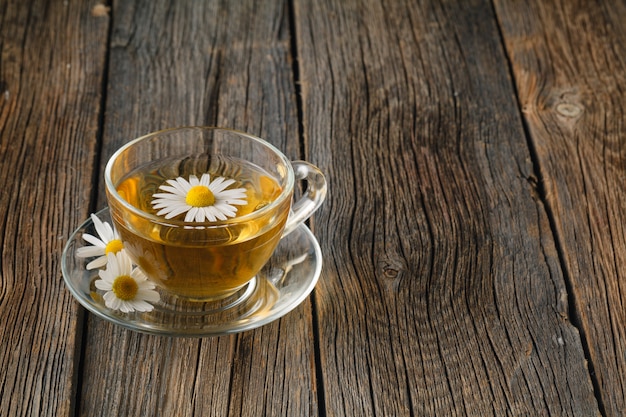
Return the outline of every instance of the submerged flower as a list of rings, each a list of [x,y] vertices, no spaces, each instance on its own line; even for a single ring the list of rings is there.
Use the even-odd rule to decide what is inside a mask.
[[[159,301],[160,297],[158,292],[154,291],[155,286],[152,282],[148,281],[144,273],[137,267],[133,268],[132,261],[125,251],[121,251],[117,253],[108,253],[107,258],[106,270],[99,270],[99,275],[101,279],[96,280],[94,284],[98,289],[106,291],[103,297],[105,301],[106,306],[114,310],[120,310],[126,313],[136,311],[151,311],[154,307],[148,302],[155,302]]]
[[[124,251],[133,256],[134,260],[133,264],[138,266],[147,276],[157,281],[164,281],[169,278],[168,273],[159,261],[156,254],[160,250],[152,245],[146,247],[141,245],[141,244],[129,242],[124,242],[125,247]]]
[[[235,216],[237,210],[233,205],[246,205],[246,188],[225,189],[236,181],[219,177],[210,182],[210,175],[205,173],[198,179],[195,175],[191,175],[188,181],[181,177],[174,179],[166,180],[167,184],[159,187],[165,193],[154,193],[152,204],[158,215],[164,215],[167,220],[184,213],[186,222],[197,222],[223,220]]]
[[[107,255],[110,253],[116,253],[123,249],[124,246],[118,234],[107,222],[103,222],[94,214],[90,215],[99,238],[87,233],[83,234],[83,239],[94,246],[79,247],[76,252],[76,256],[84,258],[97,256],[98,258],[87,264],[87,270],[103,267],[107,262]]]

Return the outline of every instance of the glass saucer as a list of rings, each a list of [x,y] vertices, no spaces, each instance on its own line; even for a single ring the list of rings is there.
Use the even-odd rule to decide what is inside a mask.
[[[302,225],[281,240],[270,260],[251,282],[235,294],[218,302],[195,302],[176,298],[161,291],[161,300],[155,304],[154,311],[126,313],[111,310],[104,305],[103,291],[96,289],[94,282],[98,277],[98,270],[87,270],[86,265],[91,259],[78,258],[76,249],[89,244],[82,239],[83,232],[98,236],[91,218],[82,224],[69,238],[62,256],[62,268],[64,280],[71,293],[81,305],[96,315],[113,323],[135,331],[157,335],[198,337],[215,336],[240,332],[256,328],[280,318],[298,306],[312,291],[320,275],[322,263],[320,246],[309,228]],[[102,220],[112,224],[108,207],[95,214]]]

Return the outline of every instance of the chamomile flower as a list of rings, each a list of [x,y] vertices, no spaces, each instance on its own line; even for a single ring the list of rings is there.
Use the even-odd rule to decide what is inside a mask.
[[[149,281],[141,269],[134,267],[130,258],[124,250],[114,253],[108,253],[107,259],[106,269],[98,271],[100,278],[93,283],[98,289],[106,291],[103,298],[107,307],[114,310],[120,310],[126,313],[136,311],[140,311],[147,312],[153,310],[154,306],[150,302],[158,302],[160,298],[158,291],[154,291],[155,285]]]
[[[158,188],[166,192],[153,194],[152,206],[159,216],[165,215],[165,219],[171,219],[186,212],[184,221],[189,222],[197,222],[223,220],[236,215],[237,210],[233,205],[246,205],[246,188],[226,189],[236,181],[219,177],[211,181],[210,174],[204,173],[199,180],[195,175],[191,175],[188,180],[181,177],[168,180]]]
[[[110,226],[108,222],[103,222],[94,214],[90,215],[99,238],[90,234],[85,233],[82,237],[86,241],[94,245],[77,248],[76,255],[83,258],[92,257],[99,257],[88,263],[86,267],[89,270],[105,266],[107,262],[107,255],[110,253],[116,253],[123,249],[124,245],[118,233]]]

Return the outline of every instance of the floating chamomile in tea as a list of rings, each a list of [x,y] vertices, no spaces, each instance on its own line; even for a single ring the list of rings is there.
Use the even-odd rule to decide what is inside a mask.
[[[196,175],[190,175],[189,180],[180,177],[166,181],[167,185],[162,185],[158,188],[164,192],[153,194],[152,204],[154,209],[158,210],[157,215],[164,215],[167,220],[184,213],[186,222],[198,222],[224,220],[230,217],[235,217],[237,212],[235,205],[246,205],[246,188],[227,188],[236,182],[235,180],[218,177],[212,181],[210,174],[204,173],[199,180]]]

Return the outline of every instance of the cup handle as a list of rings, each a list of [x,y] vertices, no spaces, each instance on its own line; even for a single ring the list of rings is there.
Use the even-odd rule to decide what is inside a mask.
[[[322,172],[315,166],[305,161],[292,161],[292,165],[294,172],[296,181],[301,180],[306,180],[306,188],[301,197],[292,204],[291,211],[283,231],[282,237],[284,237],[293,231],[316,211],[325,199],[327,191],[327,182]]]

